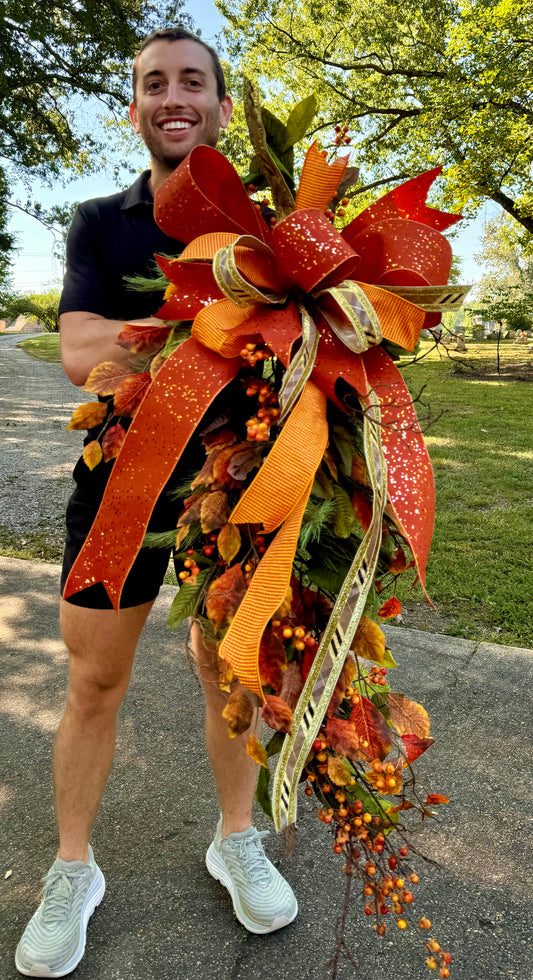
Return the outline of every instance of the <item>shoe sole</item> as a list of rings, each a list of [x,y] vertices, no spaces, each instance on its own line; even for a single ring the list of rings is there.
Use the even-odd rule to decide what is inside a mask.
[[[60,971],[53,972],[46,964],[35,963],[31,968],[24,967],[19,961],[19,952],[17,948],[15,958],[15,964],[18,971],[25,976],[47,978],[59,978],[71,973],[77,966],[83,957],[85,951],[87,926],[90,918],[96,908],[101,902],[105,893],[105,880],[102,871],[98,868],[88,891],[82,911],[82,915],[79,946],[76,952]]]
[[[262,926],[249,919],[242,908],[238,896],[235,891],[233,882],[224,863],[220,858],[212,842],[206,854],[206,867],[211,876],[226,888],[231,897],[236,918],[249,932],[262,935],[276,931],[292,923],[298,914],[298,906],[296,900],[294,912],[290,917],[283,915],[276,918],[270,926]]]

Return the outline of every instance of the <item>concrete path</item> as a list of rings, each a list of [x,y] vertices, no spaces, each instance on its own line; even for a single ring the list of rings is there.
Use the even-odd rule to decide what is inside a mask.
[[[335,920],[342,904],[343,875],[329,837],[304,796],[300,804],[298,849],[283,870],[298,894],[301,914],[290,928],[264,938],[247,934],[234,919],[226,892],[205,872],[204,857],[216,820],[215,793],[203,745],[201,697],[183,656],[184,634],[166,631],[165,620],[174,590],[165,586],[141,642],[131,685],[122,709],[116,762],[93,836],[94,849],[107,878],[107,895],[91,921],[86,955],[74,976],[84,980],[318,980],[332,951]],[[433,922],[435,936],[454,956],[453,980],[527,980],[532,975],[530,937],[532,896],[530,868],[531,759],[530,730],[533,651],[513,649],[390,627],[389,642],[399,665],[397,687],[427,705],[436,743],[416,766],[429,791],[447,794],[453,802],[442,809],[439,823],[417,833],[417,844],[440,865],[436,868],[415,862],[420,878],[412,920],[425,912]],[[50,771],[53,734],[61,714],[67,669],[57,623],[57,568],[48,564],[0,558],[0,748],[0,980],[16,978],[12,957],[19,935],[35,906],[40,878],[54,858],[55,842]],[[348,920],[347,939],[359,968],[343,963],[338,979],[388,980],[392,977],[419,980],[436,975],[425,968],[421,934],[415,927],[380,941],[371,930],[358,898]],[[270,855],[280,857],[280,841],[271,837]]]

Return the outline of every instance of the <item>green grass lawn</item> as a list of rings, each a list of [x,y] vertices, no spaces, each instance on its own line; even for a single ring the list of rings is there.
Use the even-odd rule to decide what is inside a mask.
[[[17,346],[22,348],[27,353],[39,359],[54,363],[60,363],[60,345],[58,333],[44,333],[37,337],[22,340]]]
[[[397,594],[406,601],[406,618],[424,619],[419,625],[472,639],[484,639],[511,645],[533,646],[533,384],[471,375],[486,366],[493,371],[495,351],[487,352],[487,344],[461,355],[461,373],[457,375],[455,362],[434,354],[403,371],[413,395],[425,384],[424,396],[435,416],[444,413],[426,430],[426,441],[435,472],[437,502],[435,531],[427,578],[427,588],[437,608],[436,616],[424,615],[424,606],[413,606],[411,601],[424,602],[420,587],[409,595],[406,582],[401,584]],[[528,360],[527,353],[508,344],[504,350],[504,364]]]

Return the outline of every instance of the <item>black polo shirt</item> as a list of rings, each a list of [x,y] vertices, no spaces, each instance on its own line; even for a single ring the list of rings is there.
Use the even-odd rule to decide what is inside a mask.
[[[136,292],[124,282],[124,277],[138,275],[156,277],[159,271],[154,260],[154,253],[177,256],[183,249],[183,244],[165,234],[156,224],[153,215],[153,199],[147,184],[151,171],[146,171],[126,190],[108,197],[93,199],[81,204],[75,213],[67,240],[66,271],[58,313],[85,311],[98,314],[108,319],[138,319],[154,314],[162,304],[163,292]]]

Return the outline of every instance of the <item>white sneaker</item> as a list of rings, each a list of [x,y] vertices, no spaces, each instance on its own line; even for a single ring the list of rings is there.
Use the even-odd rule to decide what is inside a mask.
[[[218,823],[215,839],[207,851],[206,864],[209,873],[226,887],[231,896],[237,920],[249,931],[256,934],[266,934],[286,926],[294,920],[298,912],[297,902],[291,887],[265,855],[261,841],[268,835],[268,831],[259,832],[251,826],[241,833],[233,833],[222,839],[222,816]]]
[[[89,864],[79,861],[67,862],[58,858],[43,880],[44,886],[43,900],[26,928],[16,950],[15,961],[17,970],[24,975],[34,977],[62,977],[74,970],[84,955],[88,921],[96,906],[100,904],[105,892],[105,882],[103,874],[95,862],[92,850],[89,845]]]

